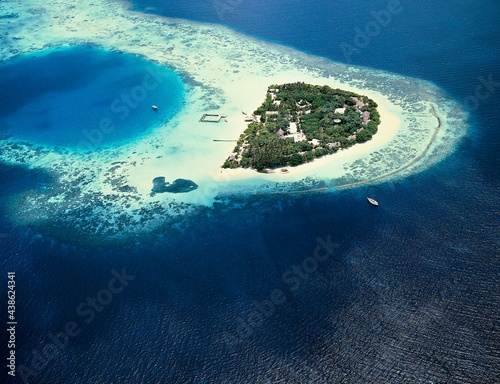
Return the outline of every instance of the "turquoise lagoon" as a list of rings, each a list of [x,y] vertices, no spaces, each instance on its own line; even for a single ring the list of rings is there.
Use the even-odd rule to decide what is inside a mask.
[[[0,135],[50,146],[65,146],[85,149],[118,145],[138,137],[163,123],[175,114],[182,104],[184,93],[184,87],[181,77],[173,70],[134,55],[87,46],[79,46],[53,49],[28,55],[22,55],[0,64],[0,88],[5,95],[0,106]],[[153,110],[151,105],[157,105],[159,110]]]

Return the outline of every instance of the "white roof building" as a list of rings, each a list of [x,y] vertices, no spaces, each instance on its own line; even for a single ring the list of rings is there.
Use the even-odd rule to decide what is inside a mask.
[[[310,143],[314,146],[318,146],[320,143],[321,142],[317,139],[313,139],[308,142]]]

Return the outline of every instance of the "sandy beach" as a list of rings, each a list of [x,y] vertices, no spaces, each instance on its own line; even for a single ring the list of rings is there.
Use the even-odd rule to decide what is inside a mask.
[[[398,131],[401,125],[401,109],[392,103],[381,94],[368,92],[341,84],[330,79],[312,79],[300,80],[308,83],[317,84],[325,84],[335,88],[347,90],[368,96],[377,102],[378,106],[378,110],[381,116],[381,122],[377,134],[369,141],[361,144],[357,144],[345,150],[342,150],[335,154],[329,155],[305,164],[295,167],[278,168],[267,174],[258,173],[254,170],[241,168],[237,169],[222,169],[218,174],[217,178],[224,182],[241,180],[251,178],[257,178],[268,181],[286,181],[288,182],[297,181],[308,176],[312,176],[320,178],[329,178],[340,177],[342,170],[342,165],[348,162],[352,162],[369,154],[385,147],[394,137]],[[244,123],[242,128],[243,130],[248,126]]]
[[[114,223],[108,233],[136,232],[142,210],[157,212],[150,221],[150,226],[166,217],[176,217],[192,211],[198,206],[210,207],[218,197],[234,194],[252,194],[272,190],[278,182],[281,190],[292,190],[306,179],[325,183],[333,193],[338,184],[375,179],[382,182],[405,176],[431,166],[453,152],[457,143],[466,130],[466,115],[456,103],[431,83],[375,70],[344,65],[239,34],[224,27],[141,14],[105,2],[87,5],[73,1],[53,1],[50,6],[39,5],[45,10],[34,25],[30,11],[21,4],[8,3],[9,11],[19,14],[16,24],[25,36],[37,36],[32,39],[15,40],[16,34],[10,34],[0,53],[0,59],[5,60],[18,55],[42,51],[48,47],[65,47],[75,45],[96,45],[102,48],[141,56],[180,72],[185,84],[185,98],[183,106],[168,122],[125,144],[114,147],[96,147],[84,153],[67,149],[63,151],[33,143],[18,142],[14,137],[0,141],[0,160],[9,163],[41,168],[56,173],[59,185],[71,185],[77,172],[87,182],[81,196],[69,196],[62,192],[48,197],[43,193],[32,191],[17,203],[22,208],[13,211],[14,221],[27,222],[61,221],[60,213],[87,210],[89,232],[100,232],[90,218],[97,212],[110,218],[109,222],[116,223],[116,216],[124,216],[125,229]],[[234,149],[235,142],[218,142],[213,140],[236,140],[247,126],[242,112],[251,113],[263,102],[268,86],[296,81],[339,88],[368,96],[377,102],[382,121],[378,132],[370,141],[297,167],[288,167],[286,174],[277,169],[274,173],[262,174],[249,169],[223,170],[221,166]],[[179,178],[193,180],[199,188],[189,193],[151,195],[152,179],[162,175],[169,183]],[[219,123],[204,123],[199,121],[204,113],[226,115]],[[95,206],[95,199],[106,199],[113,204],[104,210]],[[435,135],[436,121],[430,106],[435,107],[442,124],[439,132]],[[428,146],[425,156],[398,174],[393,172],[418,158]],[[135,192],[123,193],[116,190],[116,185],[129,185]],[[88,175],[80,171],[87,167],[103,171]],[[110,163],[119,161],[121,166],[107,173]],[[157,100],[158,107],[169,100]]]

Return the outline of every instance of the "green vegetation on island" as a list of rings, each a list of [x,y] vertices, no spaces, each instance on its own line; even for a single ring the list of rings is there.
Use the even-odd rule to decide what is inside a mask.
[[[370,140],[377,131],[380,119],[376,103],[367,97],[351,92],[324,86],[311,85],[298,82],[289,84],[273,85],[268,88],[265,101],[253,114],[253,121],[240,137],[232,154],[224,163],[223,168],[254,168],[259,171],[268,168],[288,166],[296,166],[349,147],[355,144]]]

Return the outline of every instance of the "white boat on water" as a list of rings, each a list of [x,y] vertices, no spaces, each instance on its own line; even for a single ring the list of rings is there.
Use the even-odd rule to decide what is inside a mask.
[[[367,198],[368,202],[373,205],[376,206],[380,205],[379,204],[375,199],[368,197]]]

